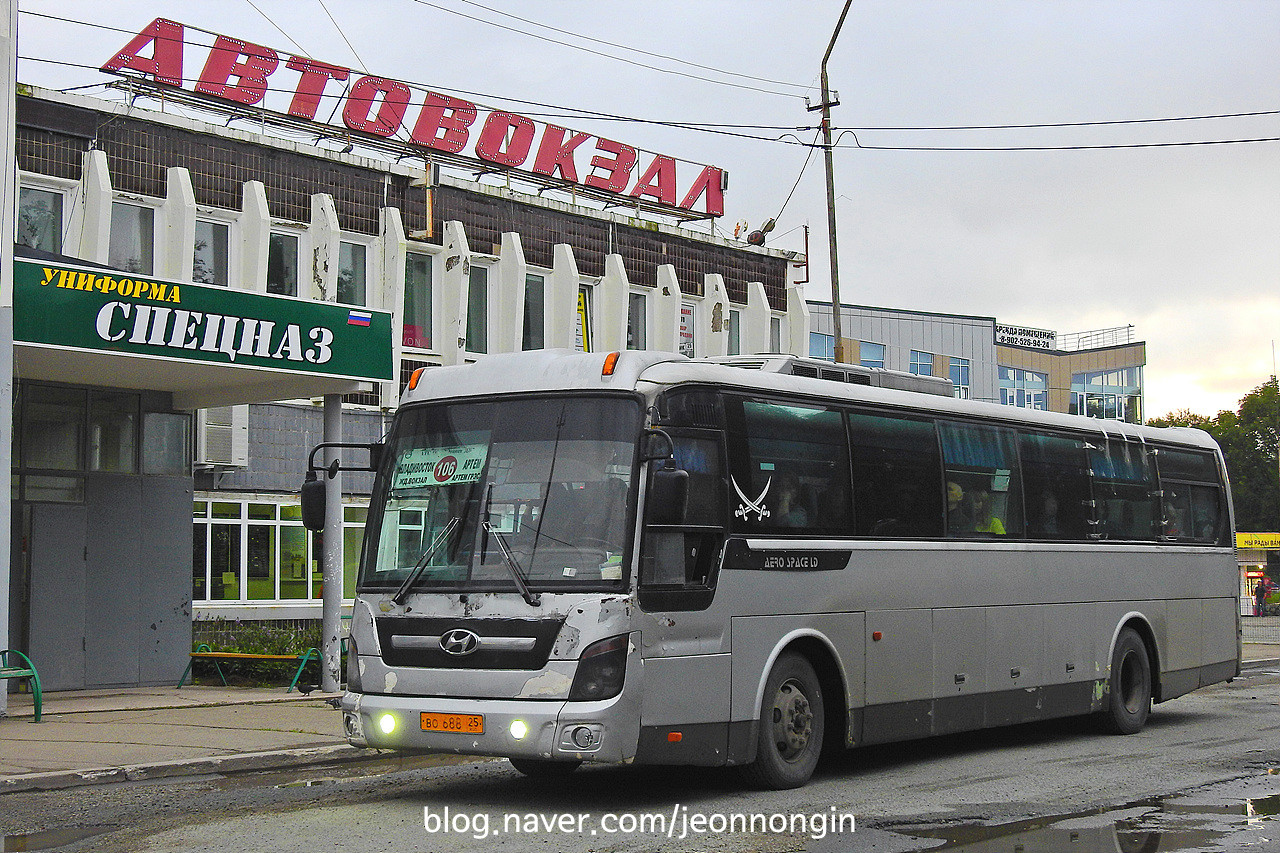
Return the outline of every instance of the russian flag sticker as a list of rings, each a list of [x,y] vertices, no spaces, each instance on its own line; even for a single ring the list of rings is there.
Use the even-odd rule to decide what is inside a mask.
[[[369,326],[373,315],[369,312],[350,310],[347,322],[348,325]]]

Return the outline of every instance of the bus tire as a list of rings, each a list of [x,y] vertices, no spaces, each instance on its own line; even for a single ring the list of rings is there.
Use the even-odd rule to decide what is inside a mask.
[[[544,779],[565,777],[573,773],[583,763],[579,761],[556,761],[511,757],[507,759],[517,771],[528,777],[536,779]]]
[[[1113,654],[1108,688],[1107,707],[1100,713],[1104,729],[1114,734],[1134,734],[1143,728],[1149,715],[1152,701],[1152,677],[1150,657],[1146,646],[1139,634],[1131,628],[1125,628],[1119,634]]]
[[[824,707],[820,682],[811,664],[799,654],[788,652],[778,658],[766,682],[759,718],[756,757],[754,763],[744,766],[741,772],[748,782],[758,788],[776,790],[801,787],[810,779],[822,751],[824,728]]]

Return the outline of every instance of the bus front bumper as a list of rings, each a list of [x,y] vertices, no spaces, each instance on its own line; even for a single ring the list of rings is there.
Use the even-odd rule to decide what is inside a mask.
[[[638,741],[638,709],[626,710],[630,703],[625,690],[616,699],[594,702],[540,701],[434,697],[345,693],[342,702],[344,728],[349,743],[361,747],[410,751],[451,752],[461,754],[551,760],[617,763],[633,759]],[[470,732],[427,730],[429,714],[433,723],[442,719],[439,715],[454,715],[473,723],[476,716],[482,718],[482,731]]]

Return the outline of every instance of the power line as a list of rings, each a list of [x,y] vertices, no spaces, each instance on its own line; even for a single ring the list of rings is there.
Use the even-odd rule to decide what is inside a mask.
[[[528,19],[484,5],[473,0],[457,0],[467,5],[473,6],[504,17],[591,42],[708,71],[760,82],[809,90],[813,88],[813,84],[801,84],[761,77],[729,71],[654,52],[647,51],[573,32]]]
[[[802,96],[791,93],[768,89],[750,85],[717,80],[685,72],[663,68],[634,60],[605,53],[580,45],[541,35],[487,20],[425,0],[413,0],[417,3],[450,14],[510,32],[545,41],[605,58],[654,71],[709,83],[784,97],[798,98]]]
[[[351,42],[347,37],[341,26],[328,9],[323,0],[316,0],[329,18],[335,28],[360,65],[366,74],[368,66],[360,56]]]
[[[289,41],[301,53],[305,55],[311,55],[302,46],[270,17],[252,0],[244,0],[250,6]]]

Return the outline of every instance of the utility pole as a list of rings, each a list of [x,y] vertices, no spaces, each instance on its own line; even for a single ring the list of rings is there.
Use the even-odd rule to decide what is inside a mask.
[[[830,109],[839,104],[838,97],[833,101],[829,86],[827,64],[853,0],[846,1],[822,61],[820,78],[822,103],[817,106],[809,106],[810,111],[821,110],[827,197],[832,311],[833,315],[834,359],[836,363],[847,362],[841,324],[836,219],[836,196],[834,187],[833,150]]]

